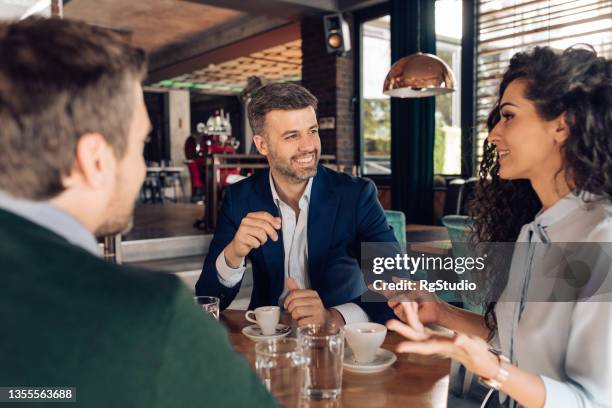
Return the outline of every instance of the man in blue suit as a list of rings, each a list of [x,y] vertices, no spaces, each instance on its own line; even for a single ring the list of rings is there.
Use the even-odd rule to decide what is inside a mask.
[[[247,256],[252,264],[254,285],[249,309],[269,305],[283,305],[301,325],[331,320],[340,324],[371,320],[383,323],[394,315],[384,302],[362,302],[360,298],[367,289],[360,267],[360,246],[362,242],[397,242],[378,201],[374,184],[370,181],[330,170],[318,164],[321,148],[316,115],[317,99],[303,87],[288,83],[274,83],[260,88],[250,102],[248,112],[257,150],[268,159],[270,169],[248,178],[227,188],[214,235],[196,290],[197,295],[213,295],[221,298],[221,307],[226,308],[237,295],[244,274]]]

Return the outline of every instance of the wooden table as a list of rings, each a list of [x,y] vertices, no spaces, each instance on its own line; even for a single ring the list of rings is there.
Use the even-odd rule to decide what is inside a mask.
[[[446,227],[430,225],[408,224],[406,227],[406,238],[408,246],[408,250],[429,255],[434,255],[447,256],[451,255],[452,248]]]
[[[422,242],[426,242],[442,240],[448,240],[449,236],[446,227],[440,226],[429,225],[411,224],[406,224],[406,241],[409,243]]]
[[[343,371],[342,397],[336,401],[304,401],[304,407],[404,407],[446,407],[449,381],[450,360],[433,357],[427,357],[410,354],[397,354],[399,360],[385,371],[374,374],[359,374]],[[253,368],[255,358],[254,343],[241,333],[242,328],[250,324],[245,320],[243,311],[227,310],[221,313],[220,320],[228,329],[230,341],[238,352],[244,355]],[[396,345],[401,341],[401,337],[395,333],[389,332],[382,347],[393,351]],[[292,324],[289,314],[282,314],[281,321],[286,324]]]
[[[450,256],[452,253],[452,244],[450,240],[438,240],[436,241],[421,242],[413,243],[409,244],[409,249],[411,252],[422,253],[427,255],[431,255]]]

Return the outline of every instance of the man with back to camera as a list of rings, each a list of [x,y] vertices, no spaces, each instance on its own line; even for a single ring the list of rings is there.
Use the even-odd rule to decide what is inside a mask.
[[[111,32],[75,21],[30,18],[19,22],[0,24],[0,227],[0,320],[3,326],[0,341],[0,387],[75,387],[77,406],[96,407],[128,407],[275,406],[274,401],[242,358],[232,351],[223,328],[199,311],[190,293],[175,276],[132,269],[103,261],[99,256],[95,236],[114,234],[126,229],[131,220],[134,203],[146,172],[142,152],[150,126],[140,83],[147,69],[144,51],[125,44]]]
[[[254,133],[254,142],[259,152],[267,158],[270,168],[227,188],[212,242],[196,287],[196,294],[220,296],[222,308],[226,308],[238,293],[245,269],[245,257],[250,258],[253,268],[253,290],[249,308],[279,304],[285,307],[300,325],[330,320],[340,324],[372,320],[383,323],[394,315],[385,303],[363,302],[359,299],[367,289],[359,264],[360,244],[364,242],[397,242],[378,201],[374,184],[370,181],[330,170],[318,164],[321,148],[316,115],[317,100],[306,88],[290,83],[273,83],[260,88],[253,97],[248,108],[249,121]]]

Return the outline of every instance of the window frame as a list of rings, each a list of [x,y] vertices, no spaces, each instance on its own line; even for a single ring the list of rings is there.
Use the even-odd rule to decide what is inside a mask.
[[[477,173],[476,164],[476,101],[475,97],[476,87],[476,66],[475,62],[477,55],[478,3],[474,0],[462,0],[463,33],[461,43],[461,58],[460,71],[456,73],[455,80],[460,83],[460,96],[457,103],[460,104],[461,148],[462,163],[460,175],[439,174],[446,179],[458,177],[468,178],[473,176]],[[354,48],[354,96],[353,101],[354,119],[355,161],[363,172],[364,163],[363,112],[362,74],[363,70],[362,62],[362,24],[370,20],[382,17],[391,13],[391,2],[386,2],[368,8],[356,11],[353,15],[354,19],[352,33]],[[365,174],[361,174],[371,179],[378,185],[391,186],[391,175]],[[436,43],[440,42],[436,38]]]
[[[465,156],[464,152],[463,133],[461,120],[462,116],[462,85],[461,77],[463,60],[462,45],[462,41],[440,35],[436,35],[436,53],[442,50],[452,53],[452,63],[450,67],[455,76],[455,80],[457,87],[456,91],[452,95],[452,100],[451,104],[452,113],[451,126],[461,128],[461,139],[460,150],[461,162],[463,162]],[[434,176],[441,176],[445,178],[454,178],[461,177],[463,173],[461,167],[459,173],[436,173],[434,170]],[[435,144],[434,149],[435,152]]]
[[[437,52],[443,50],[452,53],[453,62],[450,68],[454,74],[456,83],[460,86],[458,88],[452,95],[452,107],[453,111],[452,120],[452,126],[461,127],[461,103],[462,89],[461,85],[462,59],[462,52],[461,48],[462,46],[460,41],[442,36],[436,37],[436,48]],[[457,57],[459,60],[457,63]]]
[[[363,174],[365,160],[364,156],[363,113],[363,93],[362,84],[363,62],[362,56],[363,52],[361,39],[363,34],[362,25],[368,21],[382,17],[391,13],[391,5],[389,1],[378,5],[355,12],[354,17],[353,32],[354,46],[354,87],[355,95],[353,100],[354,104],[354,125],[355,150],[355,154],[356,160],[361,170],[361,175],[371,179],[378,185],[391,186],[391,174]]]
[[[473,6],[474,55],[473,78],[474,97],[473,164],[475,172],[480,158],[479,153],[488,132],[486,128],[487,111],[492,108],[497,97],[497,89],[511,58],[514,53],[529,50],[536,46],[552,46],[559,50],[573,44],[590,43],[588,37],[602,33],[609,34],[609,28],[605,26],[609,13],[608,8],[609,0],[594,0],[577,5],[570,2],[552,4],[543,0],[525,0],[506,5],[496,10],[486,8],[496,5],[491,2],[477,1],[472,0]],[[606,56],[605,50],[612,53],[608,36],[600,43],[592,42],[599,56]],[[498,67],[482,69],[491,63]],[[498,57],[492,61],[484,61],[488,57]],[[490,87],[490,91],[487,95],[483,91]],[[491,102],[483,103],[488,98]],[[603,28],[598,28],[600,22]],[[497,32],[497,36],[491,34]]]

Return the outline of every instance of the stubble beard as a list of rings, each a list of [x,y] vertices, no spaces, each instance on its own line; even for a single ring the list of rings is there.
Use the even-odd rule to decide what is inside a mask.
[[[291,165],[296,156],[290,158],[288,162],[286,162],[280,159],[271,151],[269,151],[270,166],[274,169],[281,175],[290,181],[296,183],[301,183],[316,175],[319,159],[319,151],[315,150],[314,152],[315,158],[312,167],[302,169],[298,171]]]
[[[124,193],[119,177],[117,177],[117,187],[112,196],[110,201],[110,205],[108,211],[109,216],[105,222],[95,231],[95,235],[98,237],[120,234],[124,234],[130,231],[133,226],[133,214],[135,206],[135,197],[127,197],[127,193]],[[129,203],[125,202],[129,199]],[[130,207],[123,207],[128,205]]]

